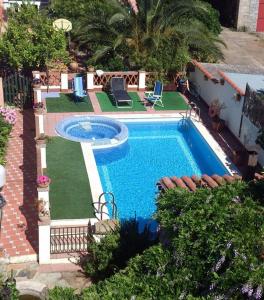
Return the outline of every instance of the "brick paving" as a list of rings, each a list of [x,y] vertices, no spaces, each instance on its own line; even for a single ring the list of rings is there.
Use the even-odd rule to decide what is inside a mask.
[[[3,213],[1,237],[0,242],[1,250],[1,256],[5,258],[36,254],[38,245],[38,220],[36,210],[34,204],[36,197],[36,188],[35,184],[36,178],[36,158],[34,137],[35,131],[34,115],[32,110],[25,110],[23,113],[17,112],[17,121],[12,130],[9,141],[6,159],[7,161],[6,167],[7,177],[7,182],[2,192],[7,202]]]

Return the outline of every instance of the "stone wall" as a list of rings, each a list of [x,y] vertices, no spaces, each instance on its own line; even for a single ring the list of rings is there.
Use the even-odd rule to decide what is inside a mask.
[[[258,14],[259,4],[259,0],[240,0],[239,5],[237,23],[237,29],[240,30],[244,29],[248,31],[255,32],[256,30]]]

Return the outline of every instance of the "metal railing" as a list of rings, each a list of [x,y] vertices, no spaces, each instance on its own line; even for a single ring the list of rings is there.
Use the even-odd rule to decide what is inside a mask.
[[[87,245],[89,240],[90,226],[89,226],[55,227],[50,228],[50,253],[53,254],[66,253],[83,252],[87,251]]]
[[[110,192],[105,192],[101,193],[98,199],[98,202],[94,202],[94,207],[96,211],[96,213],[100,215],[100,218],[96,217],[99,221],[103,219],[103,215],[105,215],[110,218],[110,214],[107,209],[105,211],[104,208],[109,202],[112,206],[112,219],[117,219],[117,206],[116,206],[114,194]],[[110,201],[106,201],[102,203],[102,197],[106,195],[110,195],[111,196],[111,200]],[[95,206],[96,204],[97,206],[96,208]]]
[[[192,116],[192,112],[196,113],[195,114],[195,117],[198,116],[198,121],[199,123],[201,119],[200,114],[200,109],[197,105],[196,107],[196,104],[192,102],[188,103],[190,104],[190,109],[186,110],[186,113],[185,118],[191,118]]]

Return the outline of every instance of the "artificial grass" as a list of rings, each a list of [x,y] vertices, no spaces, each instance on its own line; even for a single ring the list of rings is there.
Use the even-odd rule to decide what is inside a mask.
[[[50,139],[47,145],[47,175],[51,178],[50,191],[51,215],[51,219],[78,219],[94,217],[94,210],[92,204],[92,199],[89,181],[85,166],[80,143],[74,142],[59,137],[55,137]]]
[[[61,93],[59,98],[46,98],[46,102],[47,112],[50,113],[71,112],[93,112],[93,108],[89,98],[88,96],[85,97],[76,101],[73,94],[63,94]]]
[[[181,93],[175,92],[163,92],[162,102],[163,100],[164,107],[162,107],[155,105],[154,108],[159,111],[162,110],[186,110],[190,107],[188,105],[180,94]]]
[[[144,103],[141,102],[140,98],[137,93],[138,92],[128,92],[133,101],[133,107],[131,108],[117,108],[114,101],[111,98],[107,93],[103,92],[97,92],[96,95],[102,111],[104,112],[108,112],[133,111],[146,111],[146,108],[144,107]]]

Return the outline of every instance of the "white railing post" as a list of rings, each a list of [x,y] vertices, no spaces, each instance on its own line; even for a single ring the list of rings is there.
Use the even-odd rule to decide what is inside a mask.
[[[50,211],[49,196],[49,187],[45,187],[45,188],[38,187],[37,189],[38,193],[38,201],[43,200],[45,211]]]
[[[87,90],[90,91],[94,90],[94,73],[92,72],[88,72],[87,75]]]
[[[144,71],[139,71],[138,77],[139,75],[138,82],[138,90],[140,91],[144,91],[146,87],[146,72]]]
[[[37,137],[42,134],[45,134],[44,121],[44,114],[39,113],[35,113],[35,119],[36,135]]]
[[[68,73],[61,73],[61,91],[63,92],[67,92],[68,90]]]
[[[45,221],[47,222],[39,222],[38,226],[39,238],[39,264],[49,264],[50,262],[50,220]]]

